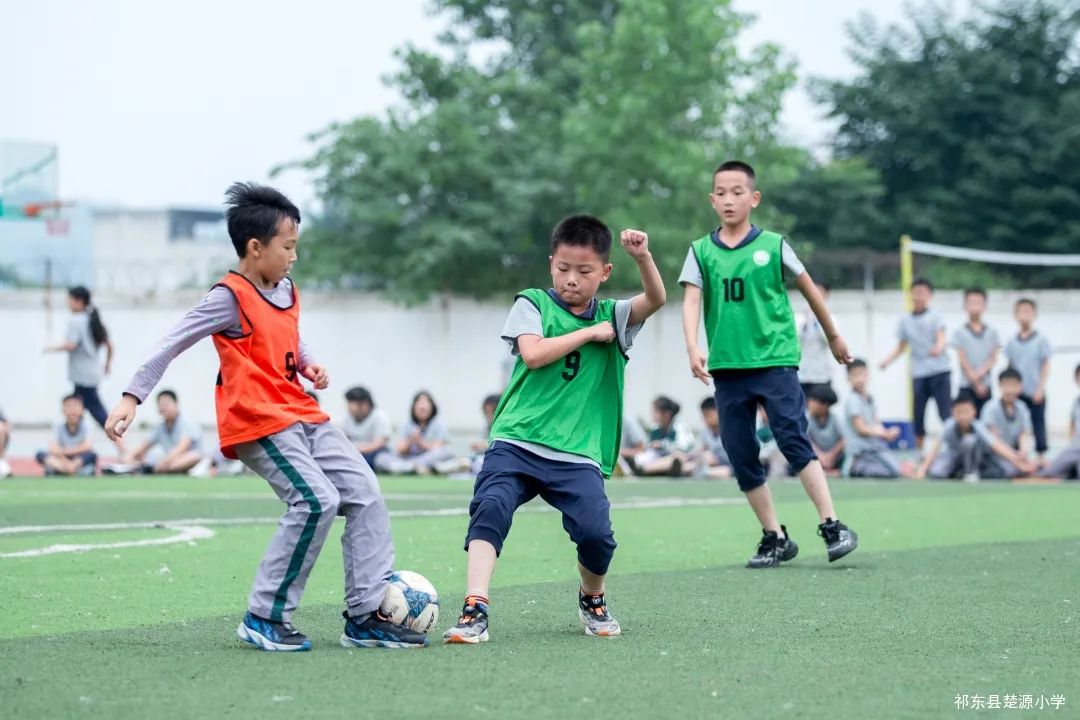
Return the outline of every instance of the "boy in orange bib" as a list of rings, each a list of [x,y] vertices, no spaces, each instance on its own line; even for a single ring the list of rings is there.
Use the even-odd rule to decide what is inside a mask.
[[[378,612],[392,569],[394,556],[388,513],[373,472],[356,449],[303,390],[299,377],[308,378],[318,390],[327,388],[330,379],[298,336],[300,296],[288,273],[297,257],[299,209],[277,190],[253,184],[236,183],[227,190],[227,229],[240,261],[236,271],[229,272],[165,337],[154,355],[141,367],[106,422],[106,432],[114,441],[131,425],[138,405],[150,394],[172,360],[203,337],[212,336],[220,361],[215,394],[219,440],[225,457],[237,458],[267,481],[287,507],[257,572],[246,615],[236,634],[259,649],[274,651],[308,651],[312,643],[291,625],[291,617],[300,600],[306,581],[337,514],[344,516],[343,550],[345,569],[345,629],[340,643],[347,647],[424,647],[426,636],[391,622]]]

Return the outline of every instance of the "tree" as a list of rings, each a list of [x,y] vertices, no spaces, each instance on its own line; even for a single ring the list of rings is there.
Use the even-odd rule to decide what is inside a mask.
[[[794,82],[794,75],[775,47],[762,47],[746,60],[737,56],[733,40],[747,21],[725,3],[704,0],[670,3],[660,0],[563,0],[552,4],[520,0],[439,0],[434,7],[452,22],[437,54],[410,47],[401,52],[403,68],[391,81],[404,100],[384,118],[362,118],[328,128],[312,138],[319,148],[303,166],[314,171],[325,212],[308,233],[308,269],[327,281],[356,280],[410,302],[443,292],[481,297],[543,282],[550,229],[563,215],[584,211],[600,215],[616,230],[631,223],[650,232],[663,270],[674,277],[690,242],[716,223],[706,201],[711,167],[732,154],[747,158],[779,181],[794,176],[801,153],[782,147],[775,135],[781,96]],[[613,284],[630,285],[629,263],[622,262]]]
[[[973,19],[960,23],[939,5],[911,14],[912,28],[878,28],[868,16],[849,28],[860,73],[853,81],[816,83],[817,96],[840,122],[834,149],[837,158],[863,163],[881,178],[880,211],[890,218],[893,232],[865,238],[878,248],[895,247],[896,237],[905,232],[926,241],[990,249],[1059,252],[1074,250],[1080,233],[1080,124],[1080,82],[1076,39],[1080,21],[1076,0],[1052,3],[1041,0],[1006,0],[993,7],[983,7]]]

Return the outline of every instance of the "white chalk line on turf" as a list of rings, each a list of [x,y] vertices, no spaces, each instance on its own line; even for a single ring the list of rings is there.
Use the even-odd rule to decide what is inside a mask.
[[[0,535],[10,535],[151,529],[176,529],[177,534],[165,537],[97,544],[57,544],[41,548],[5,553],[0,551],[0,558],[34,557],[62,553],[79,553],[94,550],[168,545],[213,537],[215,533],[208,526],[235,526],[273,524],[279,521],[279,517],[237,517],[233,518],[193,518],[155,521],[17,526],[0,527]],[[722,506],[744,504],[743,498],[692,498],[660,497],[656,498],[644,498],[611,503],[612,510],[627,510]],[[390,516],[398,518],[464,516],[468,514],[468,507],[456,507],[422,510],[399,510],[390,512]],[[518,512],[537,513],[556,511],[550,506],[538,504],[521,507]]]
[[[231,493],[207,493],[167,491],[153,491],[135,490],[131,491],[53,490],[30,490],[26,491],[0,490],[0,497],[8,496],[24,498],[86,499],[97,500],[260,500],[275,501],[279,499],[271,492]],[[467,501],[471,495],[465,493],[458,494],[414,493],[384,493],[384,499],[396,501]]]

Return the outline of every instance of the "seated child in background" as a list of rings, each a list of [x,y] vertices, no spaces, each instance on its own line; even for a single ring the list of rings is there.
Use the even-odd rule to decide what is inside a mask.
[[[808,436],[823,468],[829,475],[838,475],[843,464],[845,443],[840,424],[830,409],[839,401],[832,388],[822,385],[811,386],[806,396],[807,404]]]
[[[470,448],[473,454],[469,462],[470,470],[473,475],[478,474],[482,466],[484,456],[490,444],[488,440],[496,409],[500,400],[500,394],[491,394],[484,398],[482,405],[482,410],[485,420],[483,437],[472,442]]]
[[[123,463],[105,470],[116,474],[141,471],[148,474],[168,474],[185,473],[196,467],[204,458],[201,449],[201,429],[193,423],[188,422],[181,417],[176,394],[171,390],[162,390],[157,395],[157,405],[162,421],[143,444],[124,458]],[[204,464],[209,465],[209,457]]]
[[[442,421],[437,418],[438,409],[432,395],[426,391],[420,391],[414,397],[411,404],[410,421],[401,429],[400,438],[395,449],[397,453],[382,453],[375,459],[379,469],[396,474],[417,474],[426,475],[438,471],[437,466],[445,461],[454,459],[454,454],[448,446],[449,434]]]
[[[951,418],[945,422],[940,437],[925,455],[916,472],[916,478],[930,477],[937,479],[962,478],[968,481],[974,481],[984,477],[1006,477],[1002,473],[1011,470],[1017,474],[1026,474],[1034,471],[1035,466],[1014,449],[989,432],[985,425],[976,418],[976,405],[969,396],[960,396],[953,401]],[[991,456],[996,456],[1005,462],[991,461]]]
[[[1021,457],[1029,457],[1032,445],[1033,433],[1032,419],[1028,407],[1019,399],[1022,392],[1022,378],[1015,369],[1008,368],[999,374],[999,397],[991,399],[984,405],[980,415],[980,420],[992,434],[1020,453]],[[995,468],[987,468],[988,472],[996,477],[1012,477],[1023,474],[1019,468],[1011,468],[1006,465]],[[995,463],[1005,463],[1000,458],[994,456],[986,462]]]
[[[645,450],[647,435],[640,421],[631,413],[623,411],[620,447],[614,475],[622,475],[631,476],[635,474],[632,464],[636,456]]]
[[[666,396],[659,396],[653,401],[652,414],[654,426],[649,432],[647,448],[635,456],[633,461],[639,475],[660,475],[680,477],[693,469],[689,454],[693,449],[695,441],[692,433],[677,417],[681,409],[680,405]]]
[[[732,477],[732,469],[729,457],[722,443],[719,417],[715,397],[710,395],[702,401],[700,408],[705,427],[701,433],[699,445],[700,451],[697,464],[697,476],[720,479],[728,479]]]
[[[771,428],[768,414],[763,406],[759,406],[756,425],[756,434],[759,445],[759,460],[765,468],[769,479],[781,478],[790,475],[788,462],[782,452]]]
[[[349,389],[345,395],[349,415],[341,427],[346,437],[355,445],[370,467],[377,467],[377,459],[381,454],[389,452],[388,445],[392,432],[391,422],[385,412],[376,407],[371,393],[364,387],[356,386]]]
[[[1075,479],[1080,478],[1080,395],[1074,401],[1071,407],[1070,432],[1070,445],[1050,461],[1040,474],[1044,477],[1067,479]],[[1074,369],[1074,378],[1077,384],[1080,385],[1080,364]]]
[[[885,428],[880,421],[874,401],[868,387],[869,371],[865,360],[856,359],[846,367],[851,391],[844,402],[842,428],[845,446],[845,476],[852,477],[894,479],[903,476],[901,464],[888,445],[899,436],[899,428]]]
[[[54,439],[49,443],[48,450],[36,453],[36,459],[43,466],[46,475],[95,475],[97,456],[93,449],[93,443],[90,428],[84,417],[84,404],[79,396],[72,394],[62,399],[62,411],[65,420],[55,427]]]
[[[6,459],[6,451],[10,441],[10,426],[1,409],[0,412],[0,479],[8,477],[13,473],[10,465]]]

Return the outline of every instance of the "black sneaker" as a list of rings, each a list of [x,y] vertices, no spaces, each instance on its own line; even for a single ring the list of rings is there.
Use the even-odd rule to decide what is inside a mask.
[[[823,539],[827,548],[829,561],[833,562],[843,557],[858,548],[858,535],[836,519],[830,519],[818,526],[818,533]]]
[[[488,604],[486,598],[481,598],[474,596],[467,596],[457,625],[447,630],[443,637],[445,644],[477,644],[488,641]]]
[[[746,567],[755,569],[759,568],[778,567],[781,562],[788,561],[795,558],[798,553],[798,546],[789,536],[786,527],[782,525],[781,528],[785,535],[782,540],[775,531],[763,531],[763,535],[757,549],[757,553],[751,558]]]
[[[345,647],[357,647],[364,648],[381,647],[394,649],[413,648],[421,648],[427,646],[427,636],[402,625],[396,624],[377,610],[366,615],[351,618],[346,611],[343,615],[346,621],[344,631],[340,638],[341,645]]]
[[[290,652],[307,651],[311,649],[310,640],[288,623],[276,622],[256,616],[248,611],[237,630],[238,637],[264,651]]]
[[[591,636],[612,637],[621,634],[621,627],[618,621],[610,615],[606,603],[605,595],[603,593],[595,595],[587,594],[579,589],[579,617],[585,627],[586,634]]]

